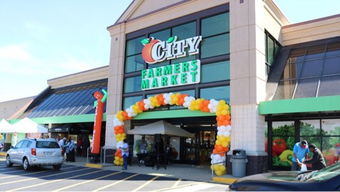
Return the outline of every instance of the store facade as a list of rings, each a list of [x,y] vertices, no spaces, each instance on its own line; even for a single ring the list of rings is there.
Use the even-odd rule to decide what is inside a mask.
[[[340,102],[339,74],[340,50],[340,16],[338,15],[295,24],[290,24],[284,15],[272,0],[216,0],[207,2],[206,0],[174,0],[170,1],[134,0],[114,25],[107,27],[111,37],[110,65],[104,67],[54,79],[49,81],[50,89],[35,100],[21,117],[30,116],[38,123],[48,125],[53,132],[81,132],[83,125],[88,130],[92,127],[94,120],[94,109],[90,107],[95,100],[92,96],[92,91],[103,89],[107,89],[108,94],[102,134],[102,146],[106,151],[106,162],[112,162],[117,143],[113,127],[117,112],[128,108],[137,102],[159,94],[179,93],[198,98],[224,100],[231,105],[231,134],[230,151],[227,155],[227,169],[230,174],[232,164],[228,161],[234,149],[245,149],[248,156],[247,174],[263,172],[269,169],[289,169],[292,145],[302,139],[315,144],[323,151],[329,165],[338,160],[340,137]],[[146,126],[161,122],[165,122],[191,133],[193,137],[178,136],[174,135],[164,137],[176,150],[175,162],[199,165],[210,165],[210,156],[215,144],[217,131],[216,114],[191,110],[181,106],[164,105],[140,114],[125,123],[126,132],[141,126]],[[86,103],[87,108],[81,114],[73,113],[67,106],[75,107],[73,111],[80,109],[74,106],[77,102],[82,103],[78,96],[83,95],[82,90],[86,90],[88,95]],[[131,151],[135,156],[135,145],[142,135],[128,135]],[[150,134],[147,138],[150,143],[161,137]],[[65,94],[59,101],[55,93]],[[50,107],[58,104],[58,110],[53,111]]]
[[[180,92],[196,98],[226,100],[231,106],[232,129],[229,159],[233,149],[246,149],[248,161],[247,174],[262,172],[268,169],[285,169],[284,164],[289,165],[287,152],[280,158],[282,151],[289,150],[287,142],[294,143],[302,139],[308,139],[326,152],[326,146],[336,144],[332,147],[333,151],[339,143],[336,123],[330,119],[328,111],[321,116],[310,110],[297,112],[304,118],[295,118],[297,114],[293,111],[275,113],[275,102],[287,99],[273,96],[288,92],[286,87],[283,92],[280,84],[293,80],[300,81],[300,79],[280,79],[289,72],[283,70],[289,54],[293,54],[297,47],[308,49],[309,43],[320,40],[326,41],[339,36],[339,15],[299,24],[290,25],[285,16],[271,0],[262,1],[218,0],[207,3],[203,0],[193,1],[176,1],[156,3],[149,1],[133,1],[114,25],[108,27],[111,37],[111,53],[109,70],[106,138],[105,147],[115,149],[116,143],[112,127],[116,112],[127,108],[139,101],[158,94]],[[217,127],[214,114],[202,113],[198,114],[181,107],[165,106],[140,114],[128,122],[127,131],[137,126],[144,126],[159,120],[163,120],[194,134],[194,139],[177,138],[174,144],[178,146],[180,163],[203,164],[209,162],[209,156],[216,138]],[[193,77],[196,73],[182,75],[183,71],[190,73],[186,67],[194,62],[199,64],[198,76]],[[287,147],[278,154],[273,153],[275,144],[280,141],[285,142]],[[282,135],[276,131],[277,127],[293,127],[293,132],[285,130],[282,132],[293,135]],[[170,68],[179,72],[175,77],[163,77],[164,71],[169,73]],[[312,125],[317,130],[315,134],[306,133],[307,125]],[[302,97],[310,97],[303,88],[299,92]],[[130,144],[134,145],[138,136],[130,137]],[[325,124],[334,124],[333,128],[326,128]],[[147,44],[155,49],[144,50]],[[196,39],[197,43],[198,52],[194,50]],[[228,172],[232,164],[227,161]],[[330,95],[339,95],[334,90]],[[284,126],[286,119],[289,126]],[[321,30],[313,30],[314,26]],[[328,82],[335,84],[337,80]]]
[[[255,10],[259,9],[264,10],[264,3],[260,1],[248,2],[230,1],[214,1],[207,5],[205,1],[180,1],[164,2],[159,5],[152,4],[152,1],[134,1],[127,10],[113,26],[108,27],[112,40],[109,83],[109,94],[107,108],[106,147],[115,148],[115,140],[113,130],[113,124],[114,114],[118,111],[126,108],[138,101],[160,93],[178,92],[198,98],[224,100],[231,104],[232,127],[231,149],[246,149],[249,161],[248,166],[249,174],[263,171],[267,169],[267,154],[264,147],[265,137],[265,121],[263,116],[257,115],[257,103],[265,98],[265,94],[261,95],[266,83],[265,47],[263,45],[265,41],[265,30],[263,21],[256,16]],[[149,112],[144,112],[133,119],[127,129],[131,129],[135,126],[144,125],[159,120],[165,120],[195,134],[195,139],[179,138],[178,143],[182,162],[197,164],[209,164],[210,155],[216,139],[217,126],[214,114],[205,113],[195,114],[187,109],[168,106]],[[196,37],[201,39],[198,45],[199,53],[190,55],[190,44],[185,49],[186,54],[181,55],[180,51],[176,50],[179,57],[173,56],[162,58],[160,50],[159,55],[161,62],[149,63],[143,59],[143,41],[155,39],[161,42],[168,41],[176,35],[177,42],[191,39],[193,45]],[[156,77],[157,69],[162,70],[166,67],[178,64],[183,68],[183,63],[189,63],[193,61],[199,61],[200,67],[200,73],[195,82],[176,86],[168,86],[162,89],[159,84],[167,84],[166,80],[157,82],[151,79],[144,78],[150,76],[151,69]],[[176,84],[182,80],[180,76],[168,79],[168,84]],[[274,29],[279,29],[280,25],[276,23]],[[188,74],[185,78],[194,78]],[[248,12],[251,8],[255,12]],[[261,41],[256,40],[261,36]],[[144,81],[149,80],[149,84]]]

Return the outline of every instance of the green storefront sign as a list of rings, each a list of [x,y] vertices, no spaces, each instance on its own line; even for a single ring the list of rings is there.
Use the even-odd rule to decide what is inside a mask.
[[[183,62],[176,64],[169,65],[163,66],[147,69],[142,70],[141,75],[142,82],[141,87],[142,90],[155,89],[176,86],[185,85],[199,83],[200,81],[200,60],[193,60],[191,61]]]

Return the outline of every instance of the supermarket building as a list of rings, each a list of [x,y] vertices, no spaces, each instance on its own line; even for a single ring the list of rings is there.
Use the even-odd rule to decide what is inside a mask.
[[[247,167],[247,174],[259,173],[271,169],[289,169],[292,145],[301,139],[305,139],[317,145],[323,152],[330,165],[338,159],[340,138],[340,87],[335,85],[340,84],[340,15],[336,15],[295,24],[291,24],[272,0],[216,0],[207,2],[206,0],[174,0],[170,1],[134,0],[116,22],[107,28],[111,37],[110,65],[99,68],[49,80],[49,88],[37,97],[18,118],[29,117],[42,124],[46,124],[52,129],[66,127],[73,130],[78,134],[77,127],[82,127],[90,133],[95,111],[89,107],[92,103],[91,96],[83,96],[99,89],[107,89],[108,95],[103,132],[103,148],[113,151],[116,147],[113,126],[114,117],[117,111],[128,108],[136,102],[154,95],[164,93],[183,93],[198,98],[224,100],[231,104],[232,130],[230,151],[237,149],[246,150],[248,160]],[[176,106],[166,106],[140,114],[128,123],[129,129],[163,120],[194,134],[194,138],[170,136],[166,138],[179,151],[176,160],[181,163],[198,164],[209,164],[210,153],[216,138],[216,120],[214,114],[189,110]],[[146,71],[162,69],[167,66],[183,65],[197,60],[200,73],[194,77],[185,76],[182,84],[181,74],[163,83],[166,87],[161,87],[162,81],[153,83],[154,79],[149,79],[149,84],[142,84],[145,77],[154,77]],[[142,56],[144,46],[142,42],[147,40],[146,45],[154,39],[158,40],[158,48],[152,56],[159,56],[158,60],[154,58],[154,62],[146,62],[146,57]],[[189,52],[194,46],[194,38],[201,39],[197,44],[198,51]],[[182,48],[179,44],[170,51],[170,43],[182,41]],[[129,136],[129,141],[132,145],[140,136]],[[165,51],[172,52],[167,58]],[[56,102],[61,104],[51,109]],[[59,101],[54,100],[63,94]],[[191,82],[184,80],[192,78]],[[76,102],[83,104],[75,106]]]

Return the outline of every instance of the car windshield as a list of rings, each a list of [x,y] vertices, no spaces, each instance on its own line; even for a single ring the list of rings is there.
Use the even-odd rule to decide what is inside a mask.
[[[57,142],[51,141],[37,141],[36,146],[36,148],[60,148],[59,144]]]
[[[304,178],[300,180],[307,181],[321,181],[329,179],[334,177],[338,175],[340,175],[340,163],[337,163],[333,165],[325,168],[318,171],[315,171],[303,174]]]

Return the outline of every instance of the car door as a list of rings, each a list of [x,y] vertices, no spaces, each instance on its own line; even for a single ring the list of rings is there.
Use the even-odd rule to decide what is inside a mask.
[[[19,158],[18,152],[20,148],[24,141],[22,141],[18,142],[13,148],[12,147],[9,154],[10,156],[11,161],[15,163],[17,163],[20,161],[18,160]]]
[[[23,142],[20,147],[19,147],[17,151],[18,163],[22,163],[23,158],[25,155],[26,149],[27,151],[27,146],[29,142],[28,140],[23,140]]]

